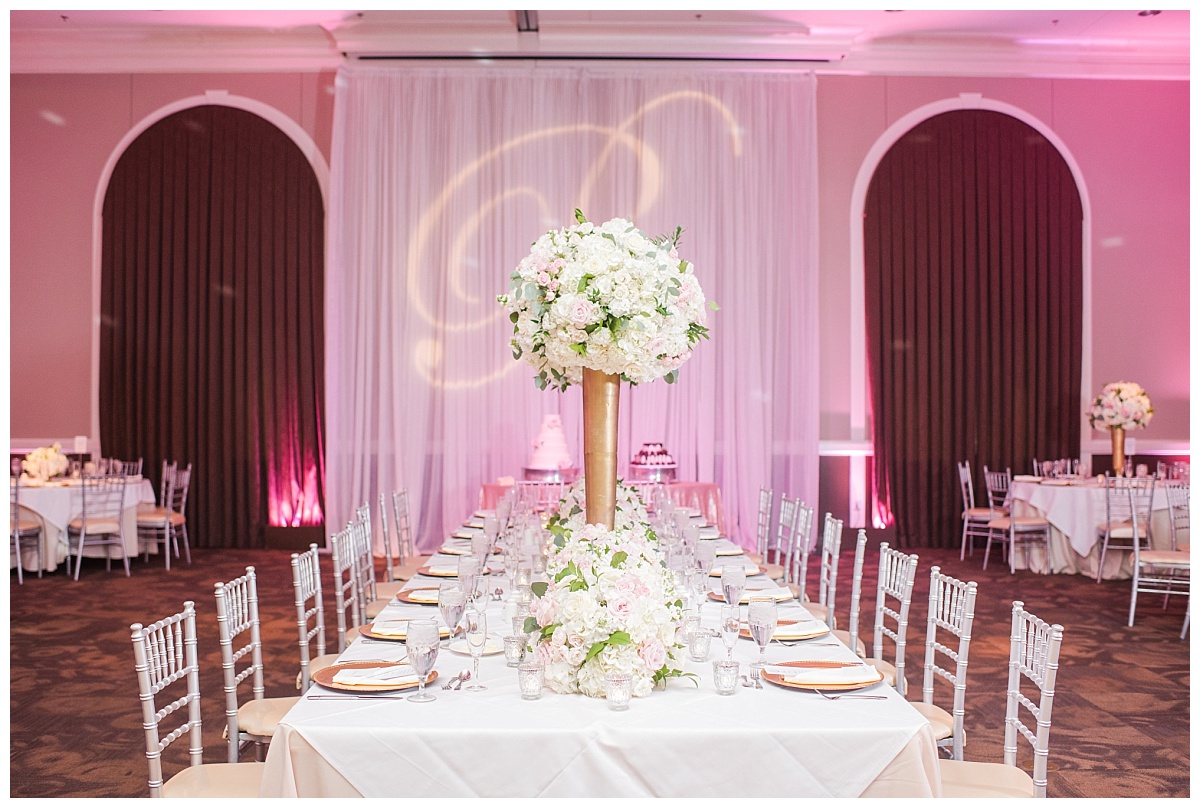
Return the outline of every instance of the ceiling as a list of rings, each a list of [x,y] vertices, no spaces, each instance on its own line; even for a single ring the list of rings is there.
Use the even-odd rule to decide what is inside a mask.
[[[799,63],[823,73],[1170,79],[1190,79],[1190,12],[1168,9],[1154,14],[1130,11],[815,11],[793,10],[741,11],[457,11],[86,11],[10,10],[10,73],[253,71],[328,69],[358,58],[728,59]]]

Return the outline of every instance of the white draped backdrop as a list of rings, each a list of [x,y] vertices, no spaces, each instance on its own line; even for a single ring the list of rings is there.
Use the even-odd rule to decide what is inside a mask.
[[[577,206],[594,222],[623,215],[652,236],[684,227],[679,254],[692,262],[707,296],[721,305],[709,318],[712,339],[700,344],[674,384],[622,385],[619,471],[643,442],[661,441],[679,462],[678,479],[714,481],[721,487],[729,527],[743,543],[754,536],[758,489],[766,484],[816,505],[818,456],[815,80],[810,73],[710,69],[687,65],[550,67],[523,64],[479,67],[354,66],[341,69],[336,90],[326,296],[326,517],[329,531],[345,526],[355,506],[369,500],[375,514],[380,492],[408,488],[420,548],[435,547],[476,504],[481,484],[505,475],[520,477],[543,413],[560,412],[577,465],[582,465],[581,391],[543,392],[534,388],[531,366],[511,359],[511,324],[494,297],[506,290],[510,273],[541,232],[571,223]]]

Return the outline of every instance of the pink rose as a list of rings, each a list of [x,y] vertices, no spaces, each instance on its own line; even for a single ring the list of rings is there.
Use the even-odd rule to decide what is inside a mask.
[[[539,625],[543,627],[548,626],[554,623],[557,613],[557,605],[552,598],[539,598],[534,605],[532,612]]]
[[[539,272],[536,279],[538,284],[543,286],[547,286],[550,282],[551,278],[548,272],[544,271]]]
[[[666,661],[666,649],[662,642],[657,638],[653,638],[640,644],[638,653],[649,671],[653,672],[662,668]]]
[[[626,593],[619,591],[607,599],[607,610],[613,617],[619,620],[626,619],[631,616],[633,609],[633,599]]]
[[[572,325],[578,328],[582,328],[589,324],[594,316],[595,308],[591,302],[585,299],[580,298],[575,301],[569,312],[569,319]]]

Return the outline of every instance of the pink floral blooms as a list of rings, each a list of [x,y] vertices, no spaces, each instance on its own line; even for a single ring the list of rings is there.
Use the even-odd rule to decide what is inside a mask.
[[[666,661],[667,653],[664,644],[657,638],[652,638],[641,643],[638,649],[638,653],[649,671],[656,671],[662,668]]]

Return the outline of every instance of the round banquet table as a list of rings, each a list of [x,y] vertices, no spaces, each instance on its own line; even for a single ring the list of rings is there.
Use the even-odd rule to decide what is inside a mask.
[[[1106,490],[1103,484],[1092,478],[1052,481],[1018,475],[1011,484],[1010,489],[1016,516],[1033,515],[1045,517],[1050,524],[1049,560],[1044,549],[1036,545],[1031,549],[1028,567],[1038,572],[1082,574],[1095,578],[1106,517]],[[1165,492],[1156,483],[1151,518],[1151,541],[1154,549],[1170,549],[1169,510]],[[1123,550],[1110,550],[1105,559],[1103,579],[1127,579],[1131,577],[1131,552]],[[1017,568],[1026,568],[1025,551],[1019,551],[1016,558]]]
[[[22,509],[33,513],[43,524],[42,549],[43,569],[51,573],[65,560],[67,552],[67,525],[82,510],[78,479],[40,484],[22,484],[19,493],[19,504]],[[122,519],[126,558],[139,555],[137,527],[137,508],[140,503],[155,504],[155,492],[149,480],[138,475],[128,477],[125,489]],[[22,552],[22,566],[24,570],[37,572],[37,553],[33,547],[24,546]],[[84,548],[84,557],[103,557],[107,553],[114,558],[119,558],[117,547],[111,546]],[[17,565],[16,553],[10,550],[10,568]]]

